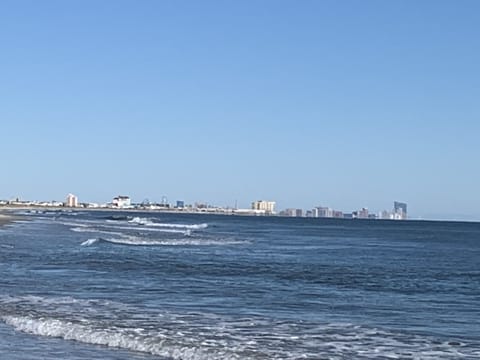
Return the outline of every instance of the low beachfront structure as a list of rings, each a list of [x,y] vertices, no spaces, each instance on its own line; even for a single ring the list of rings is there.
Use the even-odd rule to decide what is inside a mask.
[[[130,208],[131,206],[131,201],[130,197],[126,196],[118,196],[114,198],[113,197],[112,203],[113,207],[120,208]]]

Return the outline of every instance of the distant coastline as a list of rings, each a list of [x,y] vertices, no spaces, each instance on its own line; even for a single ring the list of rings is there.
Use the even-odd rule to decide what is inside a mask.
[[[66,212],[72,212],[77,211],[84,212],[114,212],[129,213],[163,213],[168,214],[203,215],[235,216],[238,217],[263,217],[289,219],[335,220],[356,221],[394,222],[398,223],[405,222],[444,222],[467,223],[480,223],[480,220],[470,219],[436,219],[414,218],[408,218],[403,220],[381,219],[345,218],[336,218],[320,217],[316,218],[310,217],[295,217],[285,216],[278,214],[265,214],[257,215],[249,213],[239,213],[220,211],[213,209],[192,209],[162,208],[158,209],[140,208],[87,208],[83,207],[45,206],[32,205],[28,206],[22,205],[0,205],[0,226],[8,224],[17,221],[21,216],[29,214],[16,214],[13,212],[20,211],[43,212],[53,211]]]

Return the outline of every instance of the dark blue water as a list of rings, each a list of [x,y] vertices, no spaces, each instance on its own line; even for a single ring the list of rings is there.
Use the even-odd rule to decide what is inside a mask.
[[[0,358],[17,359],[302,359],[425,359],[480,358],[480,224],[469,223],[332,220],[288,218],[106,212],[51,212],[32,215],[31,221],[0,228]]]

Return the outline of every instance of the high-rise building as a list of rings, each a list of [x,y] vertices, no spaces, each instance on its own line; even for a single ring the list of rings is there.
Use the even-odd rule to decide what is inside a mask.
[[[332,218],[333,216],[333,209],[332,209],[328,207],[318,207],[318,217],[325,218]]]
[[[258,200],[260,201],[256,201],[252,202],[251,207],[254,210],[263,211],[267,214],[274,214],[275,212],[274,208],[276,203],[273,201]]]
[[[336,218],[343,218],[344,216],[344,215],[342,211],[338,211],[334,210],[333,213],[333,217]]]
[[[303,211],[302,209],[292,208],[287,208],[279,213],[280,216],[295,217],[303,217]]]
[[[368,219],[369,217],[369,212],[367,208],[363,208],[355,213],[357,213],[357,218],[362,219]]]
[[[395,218],[405,220],[403,219],[407,219],[407,204],[402,202],[394,201],[394,214]]]
[[[70,207],[77,207],[78,205],[78,197],[72,194],[68,194],[66,200],[65,206]]]

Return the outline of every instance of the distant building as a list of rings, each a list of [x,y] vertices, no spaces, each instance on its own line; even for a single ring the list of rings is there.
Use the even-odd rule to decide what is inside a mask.
[[[407,205],[408,204],[396,201],[394,203],[394,208],[393,212],[394,214],[394,218],[397,219],[403,220],[407,219]]]
[[[367,208],[363,208],[359,211],[358,216],[359,218],[364,219],[368,219],[369,217],[369,210]]]
[[[78,205],[78,197],[72,194],[68,194],[66,200],[65,206],[68,207],[77,207]]]
[[[84,207],[89,208],[98,208],[101,206],[97,203],[86,203],[84,206]]]
[[[113,206],[119,208],[127,208],[131,207],[131,199],[127,196],[118,196],[114,198],[113,197],[112,204]]]
[[[391,212],[384,210],[380,212],[378,216],[378,219],[388,220],[392,220],[393,218],[393,214]]]
[[[303,209],[289,208],[282,211],[281,211],[279,215],[283,216],[292,217],[302,217],[303,215]]]
[[[176,208],[183,209],[185,206],[184,201],[178,200],[176,202]]]
[[[344,215],[342,211],[335,211],[334,209],[333,213],[333,217],[336,218],[344,218]]]
[[[275,212],[275,206],[276,202],[270,201],[258,200],[260,201],[256,201],[252,202],[251,207],[252,210],[264,211],[266,215],[267,214],[274,214]]]
[[[354,218],[363,219],[368,219],[369,217],[369,212],[367,208],[362,208],[361,210],[353,212],[352,214]]]
[[[290,217],[294,217],[295,215],[295,209],[291,208],[290,208],[280,211],[279,215],[282,216]]]
[[[333,209],[332,209],[328,207],[318,207],[318,217],[323,218],[332,218],[333,216]]]

